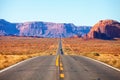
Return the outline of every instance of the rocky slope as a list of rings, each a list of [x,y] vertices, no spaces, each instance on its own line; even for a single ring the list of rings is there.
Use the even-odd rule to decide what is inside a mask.
[[[89,37],[87,38],[96,38],[103,39],[107,39],[120,38],[120,22],[118,22],[114,20],[102,20],[100,21],[94,25],[90,31],[87,36]]]
[[[91,27],[89,26],[75,26],[75,25],[71,23],[65,24],[67,23],[59,23],[43,22],[32,22],[16,23],[11,23],[6,21],[2,19],[0,21],[0,35],[10,35],[25,36],[30,36],[45,37],[55,37],[53,38],[62,37],[70,37],[76,35],[82,35],[86,34],[90,31]]]
[[[19,30],[16,28],[16,24],[15,23],[11,23],[4,20],[5,19],[0,19],[0,35],[18,35],[19,34]]]

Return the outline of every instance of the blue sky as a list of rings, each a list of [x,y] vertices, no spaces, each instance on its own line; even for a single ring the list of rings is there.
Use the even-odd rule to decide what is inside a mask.
[[[100,20],[105,19],[113,19],[119,21],[120,21],[120,0],[0,0],[0,18],[12,22],[18,22],[35,21],[42,21],[49,22],[66,23],[74,23],[76,25],[88,25],[92,26],[93,25]]]

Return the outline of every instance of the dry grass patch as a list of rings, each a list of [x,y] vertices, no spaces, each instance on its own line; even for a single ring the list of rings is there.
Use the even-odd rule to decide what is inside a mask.
[[[36,56],[49,55],[55,55],[56,53],[56,52],[58,45],[58,39],[48,38],[39,38],[23,37],[0,37],[0,69],[2,69],[6,67],[16,63],[23,60]]]
[[[29,56],[25,55],[0,55],[0,69],[2,69],[16,63],[25,59],[29,58]]]
[[[63,39],[63,49],[65,54],[72,55],[82,55],[96,59],[106,63],[113,66],[119,68],[120,70],[120,39],[114,40],[96,40],[98,39],[90,40],[84,40],[80,38],[67,38]]]

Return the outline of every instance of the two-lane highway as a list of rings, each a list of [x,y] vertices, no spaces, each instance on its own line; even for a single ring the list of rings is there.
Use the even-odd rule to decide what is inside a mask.
[[[58,44],[58,46],[57,53],[55,54],[60,55],[58,54],[63,55],[64,54],[62,48],[62,41],[60,37]]]
[[[62,44],[61,40],[60,38],[58,45],[58,49],[56,54],[61,56],[60,57],[63,65],[63,67],[64,79],[61,80],[120,80],[120,71],[118,71],[112,68],[100,63],[93,60],[85,57],[83,56],[79,56],[61,55],[62,53],[63,55]],[[57,69],[55,64],[56,58],[57,57],[52,55],[50,56],[43,56],[34,58],[26,61],[14,67],[0,73],[0,80],[58,80],[58,78]]]
[[[61,59],[63,63],[64,71],[63,71],[65,76],[64,79],[65,80],[120,80],[120,71],[118,71],[112,68],[100,63],[93,60],[89,58],[82,56],[74,56],[66,55],[61,55],[61,53],[63,54],[62,45],[61,38],[59,42],[59,46],[58,48],[59,50],[57,54],[60,54]]]

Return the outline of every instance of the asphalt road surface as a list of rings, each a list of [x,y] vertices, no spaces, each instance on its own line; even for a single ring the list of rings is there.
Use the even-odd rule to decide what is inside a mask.
[[[33,59],[26,61],[12,68],[1,73],[0,74],[0,80],[56,80],[56,70],[55,61],[56,57],[54,56],[43,56],[41,57],[37,57]]]
[[[64,68],[64,72],[65,76],[64,80],[120,80],[120,72],[113,69],[109,67],[95,61],[82,56],[71,56],[63,55],[62,58],[62,60]]]
[[[64,70],[63,71],[65,75],[64,79],[62,80],[120,80],[120,71],[118,71],[102,64],[95,61],[82,56],[77,56],[61,55],[62,63],[63,61],[63,66]],[[43,56],[34,58],[26,61],[18,65],[0,73],[0,80],[57,80],[58,75],[56,74],[57,72],[56,65],[55,67],[56,56],[50,55],[52,56]],[[62,44],[61,39],[60,39],[57,52],[57,56],[59,54],[63,54],[62,48]]]
[[[64,54],[62,48],[62,41],[60,37],[58,44],[58,46],[57,53],[55,54],[59,55],[59,54],[63,55]]]

